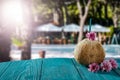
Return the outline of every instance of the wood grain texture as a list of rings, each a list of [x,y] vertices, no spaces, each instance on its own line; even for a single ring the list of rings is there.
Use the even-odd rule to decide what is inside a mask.
[[[94,73],[88,71],[86,67],[76,62],[76,60],[72,58],[49,58],[47,59],[40,59],[30,60],[16,61],[6,62],[0,63],[0,80],[120,80],[120,59],[116,59],[118,63],[119,66],[118,69],[115,69],[110,72],[101,72],[101,71]]]
[[[38,59],[34,60],[27,60],[21,61],[7,62],[0,63],[0,80],[39,80],[40,73],[42,60]]]
[[[76,69],[73,64],[72,59],[63,58],[59,59],[61,58],[52,58],[50,59],[44,59],[43,63],[42,76],[41,80],[79,80],[77,79],[81,80],[81,79]]]

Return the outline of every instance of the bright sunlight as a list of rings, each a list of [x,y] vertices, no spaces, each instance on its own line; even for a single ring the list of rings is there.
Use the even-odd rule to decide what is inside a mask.
[[[23,16],[22,5],[20,1],[21,0],[11,1],[11,0],[4,3],[3,4],[2,10],[4,19],[6,20],[7,19],[9,21],[13,22],[17,24],[19,24],[23,23]]]

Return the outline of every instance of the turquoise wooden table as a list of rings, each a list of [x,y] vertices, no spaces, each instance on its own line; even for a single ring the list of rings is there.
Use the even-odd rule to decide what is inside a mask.
[[[93,73],[88,71],[86,67],[82,65],[77,63],[73,58],[50,58],[46,59],[42,59],[28,60],[18,61],[6,62],[0,63],[0,80],[120,80],[120,59],[116,59],[117,61],[119,66],[118,69],[113,70],[110,72],[101,72]]]

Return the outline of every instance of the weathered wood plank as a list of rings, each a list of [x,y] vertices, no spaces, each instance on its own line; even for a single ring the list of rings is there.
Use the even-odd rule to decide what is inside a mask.
[[[21,61],[7,62],[0,63],[0,80],[39,80],[41,71],[42,58],[41,60],[39,59],[35,60],[25,60]]]
[[[100,72],[93,73],[87,70],[87,67],[84,66],[76,62],[75,59],[71,58],[49,58],[47,59],[43,59],[27,60],[20,61],[6,62],[0,63],[0,80],[120,80],[120,59],[116,59],[118,63],[119,66],[118,69],[113,70],[110,72],[104,72],[98,71]]]
[[[109,72],[104,72],[100,71],[95,73],[88,71],[87,67],[85,67],[85,66],[78,63],[73,59],[74,65],[75,65],[77,70],[78,70],[80,75],[82,76],[83,80],[120,80],[120,75],[113,70]],[[116,68],[117,72],[120,71],[119,67],[117,70]],[[120,62],[116,61],[119,63],[120,63]],[[120,68],[120,65],[119,66]]]
[[[44,59],[42,69],[43,67],[42,71],[42,75],[41,80],[82,80],[79,75],[76,69],[73,64],[72,59],[66,58],[60,58],[62,59],[56,58],[53,58],[49,59]]]

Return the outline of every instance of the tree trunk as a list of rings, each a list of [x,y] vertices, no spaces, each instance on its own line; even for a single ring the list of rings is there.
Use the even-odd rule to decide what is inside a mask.
[[[53,22],[55,25],[59,25],[59,17],[60,19],[57,9],[58,8],[54,9],[53,10]]]
[[[113,12],[113,18],[112,16],[114,27],[117,28],[118,27],[118,23],[117,25],[119,17],[117,16],[120,15],[116,13],[118,13],[118,11],[116,7],[115,8]]]
[[[66,24],[69,24],[70,20],[69,22],[69,18],[67,6],[68,5],[64,4],[65,11],[66,19]]]
[[[107,6],[108,8],[108,3],[105,3],[104,8],[105,6],[104,12],[105,10],[105,18],[108,19],[108,10]]]
[[[11,46],[10,48],[11,45],[11,32],[13,31],[11,27],[10,29],[11,25],[2,26],[4,25],[5,22],[6,24],[6,21],[3,21],[0,25],[0,61],[2,62],[6,61],[10,61],[10,56],[9,58],[10,54],[9,56],[10,52],[11,48],[10,50]],[[2,17],[1,19],[3,19]],[[0,16],[1,16],[1,15],[0,14]]]
[[[27,14],[26,10],[27,9],[23,10],[24,16],[24,20],[27,25],[26,27],[28,28],[27,33],[28,34],[26,40],[25,39],[25,44],[22,54],[22,59],[31,59],[31,47],[34,35],[34,28],[33,27],[34,23],[33,19],[34,21],[32,13],[32,0],[23,0],[24,4],[23,7],[28,7],[27,10],[28,8],[28,12]],[[28,15],[28,13],[29,13],[29,14]]]
[[[117,22],[118,24],[118,19],[117,14],[114,14],[113,19],[113,23],[115,28],[119,27],[118,26]]]
[[[4,32],[0,34],[0,62],[10,61],[10,57],[9,56],[10,52],[10,48],[11,44],[10,36],[9,36]]]
[[[82,10],[82,7],[81,4],[79,0],[76,0],[77,6],[79,11],[79,18],[80,18],[80,31],[78,36],[78,42],[80,42],[82,39],[83,38],[84,24],[85,24],[85,20],[86,20],[88,14],[88,11],[89,11],[89,7],[91,3],[91,0],[88,0],[87,4],[85,5],[84,10]],[[84,12],[83,12],[84,11]]]
[[[83,35],[84,29],[85,19],[83,18],[81,18],[80,23],[80,31],[78,37],[78,42],[79,42],[83,39]]]
[[[5,3],[5,0],[1,0],[0,3],[0,62],[10,61],[10,57],[9,56],[10,52],[11,40],[11,34],[13,25],[12,27],[8,20],[4,18],[3,15],[6,15],[1,12],[3,12],[2,5],[3,4]]]

